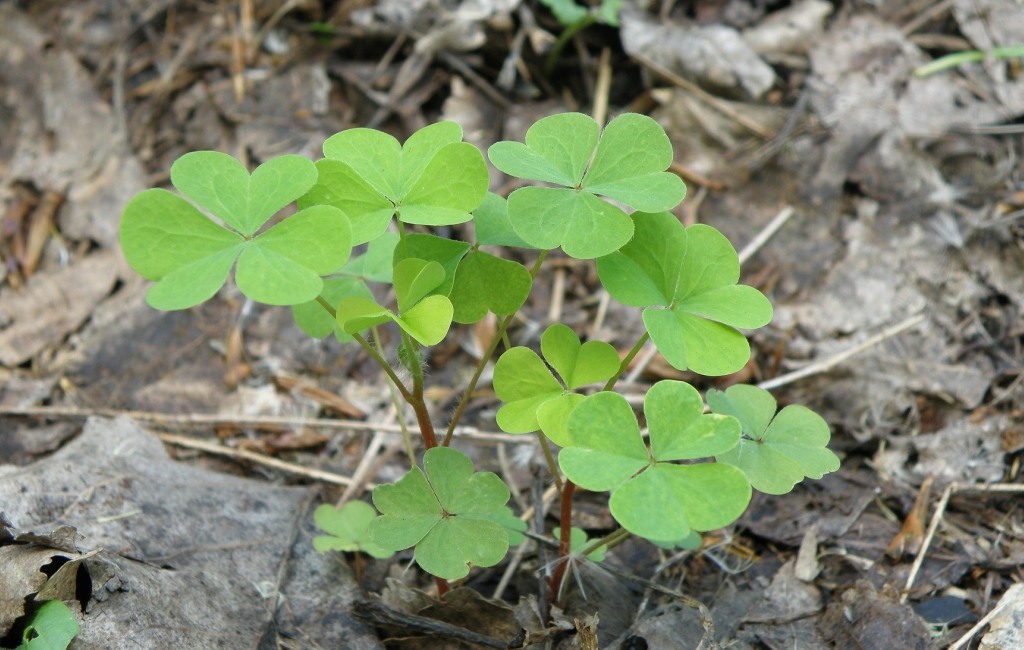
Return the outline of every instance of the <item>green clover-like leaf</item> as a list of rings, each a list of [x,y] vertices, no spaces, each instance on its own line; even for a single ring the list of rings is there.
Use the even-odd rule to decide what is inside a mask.
[[[525,347],[513,347],[502,354],[496,363],[492,382],[495,392],[504,403],[496,415],[497,424],[506,433],[529,433],[539,429],[536,412],[540,405],[563,394],[563,387],[536,353]]]
[[[444,579],[453,580],[464,578],[473,566],[493,566],[504,558],[509,547],[509,534],[503,526],[492,519],[506,504],[510,496],[508,488],[498,476],[490,472],[474,472],[471,460],[462,453],[448,447],[435,447],[424,454],[423,469],[414,468],[395,484],[377,486],[373,493],[374,504],[381,513],[369,526],[370,540],[386,549],[397,551],[415,546],[415,560],[426,572]]]
[[[450,296],[458,267],[470,248],[468,243],[428,234],[415,233],[405,236],[395,249],[393,262],[396,266],[402,261],[409,258],[415,258],[437,263],[442,267],[444,274],[443,281],[429,292],[439,295]]]
[[[330,504],[321,504],[314,510],[314,520],[318,527],[329,535],[316,536],[313,540],[313,546],[320,554],[332,551],[354,552],[360,551],[379,559],[391,557],[393,552],[374,543],[368,539],[367,532],[370,522],[378,515],[371,505],[360,501],[350,501],[340,508]]]
[[[473,213],[473,219],[475,238],[476,242],[481,245],[502,246],[525,248],[532,248],[515,233],[508,215],[508,208],[506,199],[489,192],[482,203]]]
[[[454,122],[441,122],[419,129],[402,146],[392,136],[374,129],[358,128],[343,131],[329,138],[324,145],[325,159],[317,163],[319,178],[316,184],[299,202],[300,206],[319,204],[332,205],[345,211],[352,219],[355,244],[371,241],[384,232],[395,214],[402,222],[437,226],[466,222],[484,199],[489,181],[486,166],[480,151],[470,144],[461,142],[462,129]]]
[[[448,332],[452,322],[453,309],[450,300],[446,296],[431,295],[417,302],[413,307],[398,315],[371,299],[358,296],[343,299],[336,308],[336,319],[343,331],[351,335],[380,324],[392,321],[422,345],[431,346],[440,342]]]
[[[513,314],[523,305],[529,295],[533,281],[529,270],[519,263],[475,249],[464,256],[457,269],[449,296],[454,306],[454,321],[465,324],[477,322],[489,312],[499,315]]]
[[[751,495],[750,484],[743,472],[730,465],[710,462],[680,465],[671,461],[697,459],[727,451],[739,443],[740,423],[733,417],[702,414],[702,404],[696,390],[684,382],[662,381],[652,387],[645,398],[645,410],[650,432],[650,448],[644,442],[635,416],[626,399],[616,393],[601,392],[586,398],[570,415],[568,425],[570,444],[559,453],[559,463],[568,478],[584,489],[612,492],[608,505],[614,518],[630,532],[652,540],[678,540],[688,537],[692,531],[706,531],[724,526],[736,520],[745,510]]]
[[[391,232],[387,232],[368,243],[365,252],[352,258],[339,272],[339,274],[363,279],[367,281],[391,283],[393,278],[394,252],[399,241],[399,234]]]
[[[258,167],[251,175],[239,161],[229,155],[214,151],[198,151],[185,154],[176,160],[171,166],[171,182],[180,192],[208,210],[244,237],[251,237],[275,213],[307,192],[317,180],[316,169],[311,161],[299,155],[286,155],[271,159]]]
[[[292,311],[295,321],[308,336],[315,338],[323,338],[333,333],[340,342],[345,343],[352,341],[352,337],[343,330],[337,321],[316,299],[308,302],[293,306]],[[329,305],[336,305],[348,297],[361,297],[368,300],[373,300],[373,294],[362,279],[351,277],[334,277],[324,279],[320,295]]]
[[[514,347],[502,354],[495,366],[492,383],[497,395],[505,404],[499,410],[496,417],[499,428],[509,433],[528,433],[541,429],[555,444],[564,445],[568,442],[567,424],[569,415],[582,398],[576,390],[586,385],[606,381],[618,372],[620,363],[617,351],[608,343],[597,341],[589,341],[583,345],[571,329],[561,324],[554,324],[547,329],[541,339],[542,354],[561,379],[557,380],[541,357],[527,347]]]
[[[755,288],[735,284],[739,278],[739,258],[729,241],[715,229],[699,224],[685,229],[670,212],[633,214],[636,230],[633,239],[620,250],[598,260],[598,275],[610,294],[625,305],[644,307],[643,319],[653,342],[669,363],[681,370],[690,369],[703,375],[723,375],[738,371],[750,358],[750,348],[745,336],[736,328],[758,328],[770,322],[772,315],[771,303]]]
[[[305,302],[316,297],[322,289],[321,276],[332,273],[343,266],[351,252],[351,236],[347,218],[338,210],[329,206],[314,206],[300,211],[246,243],[238,259],[236,271],[236,283],[243,294],[258,302],[273,305],[291,305]]]
[[[685,186],[678,176],[665,171],[674,159],[671,144],[663,129],[651,118],[637,114],[625,114],[611,120],[602,133],[596,121],[581,113],[566,113],[543,118],[529,128],[525,143],[499,142],[490,147],[487,154],[497,168],[512,176],[556,184],[564,188],[525,187],[515,190],[508,199],[508,215],[515,234],[531,246],[548,250],[560,246],[569,256],[586,259],[608,255],[628,242],[633,234],[633,221],[623,210],[597,197],[606,197],[636,210],[655,211],[671,209],[684,198]]]
[[[777,403],[770,393],[757,387],[748,385],[735,385],[723,391],[709,390],[707,396],[708,404],[714,412],[736,417],[742,425],[744,435],[738,447],[727,452],[715,455],[718,461],[736,466],[746,474],[754,488],[767,494],[786,494],[805,477],[818,479],[827,473],[838,470],[840,465],[838,457],[826,447],[830,437],[828,425],[821,416],[801,405],[788,405],[776,414]]]
[[[511,508],[506,506],[485,518],[502,526],[508,535],[509,541],[509,546],[516,546],[525,541],[525,537],[524,533],[528,528],[526,522],[515,515]]]
[[[80,631],[80,627],[75,616],[67,605],[59,600],[50,600],[43,603],[32,617],[31,621],[26,625],[22,635],[22,641],[17,650],[65,650]]]
[[[414,258],[406,258],[399,261],[395,266],[393,273],[393,281],[399,310],[404,314],[427,296],[445,280],[445,269],[437,262]]]
[[[620,360],[614,347],[602,341],[589,341],[581,345],[579,338],[570,327],[557,323],[547,329],[541,339],[541,350],[545,359],[558,373],[568,390],[574,390],[586,385],[606,381],[619,370]]]
[[[119,231],[122,249],[129,264],[144,277],[157,282],[146,297],[150,305],[161,310],[187,309],[211,298],[225,281],[237,261],[236,280],[240,290],[255,301],[276,305],[294,305],[314,299],[322,289],[321,276],[332,273],[344,265],[351,251],[351,229],[348,219],[339,209],[323,206],[302,210],[262,233],[255,234],[273,214],[307,190],[317,177],[312,162],[298,156],[286,156],[265,162],[251,175],[232,157],[216,152],[194,152],[181,157],[172,167],[172,180],[181,192],[228,225],[224,228],[207,218],[194,204],[166,190],[154,189],[139,193],[126,206]]]

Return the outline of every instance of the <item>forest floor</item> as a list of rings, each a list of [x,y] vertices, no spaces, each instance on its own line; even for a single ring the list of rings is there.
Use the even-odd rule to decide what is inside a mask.
[[[1011,0],[625,2],[620,14],[600,18],[554,47],[565,28],[542,2],[531,0],[52,1],[0,2],[0,510],[0,646],[14,644],[32,594],[78,603],[78,648],[710,648],[1023,648],[1023,613],[1024,515],[1020,469],[1024,440],[1024,138],[1024,80],[1019,59],[988,56],[931,72],[920,67],[947,54],[1021,45],[1024,6]],[[321,502],[368,498],[372,484],[395,479],[409,467],[386,379],[359,348],[302,335],[287,309],[254,306],[230,286],[200,308],[160,313],[144,304],[148,284],[127,267],[117,247],[119,215],[135,192],[168,184],[170,163],[189,150],[223,150],[253,165],[284,152],[318,158],[323,140],[346,128],[370,125],[401,139],[438,119],[455,120],[475,146],[520,139],[536,119],[565,110],[609,116],[628,111],[650,114],[667,130],[689,195],[676,212],[684,224],[710,223],[748,254],[742,280],[766,292],[775,306],[774,322],[750,335],[754,358],[739,374],[715,380],[677,372],[656,354],[641,353],[622,391],[637,399],[659,378],[686,379],[702,390],[744,381],[770,387],[780,404],[802,403],[827,419],[842,469],[781,496],[757,495],[738,524],[706,535],[699,551],[667,552],[636,540],[614,548],[602,564],[583,563],[563,611],[544,619],[545,548],[530,540],[497,567],[477,570],[442,603],[407,554],[388,561],[312,551],[313,509]],[[554,253],[510,331],[513,344],[537,345],[537,331],[558,320],[625,353],[643,330],[637,312],[607,299],[591,264]],[[539,508],[547,532],[558,522],[532,438],[498,432],[494,390],[480,383],[455,443],[509,483],[517,513]],[[438,422],[451,415],[490,331],[486,321],[432,351],[429,398]],[[573,522],[594,537],[615,527],[598,494],[583,494]],[[491,190],[506,195],[517,184],[494,172]]]

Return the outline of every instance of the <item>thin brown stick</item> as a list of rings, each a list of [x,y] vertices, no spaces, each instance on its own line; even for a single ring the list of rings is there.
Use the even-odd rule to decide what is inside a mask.
[[[194,438],[175,434],[155,432],[154,435],[160,438],[163,442],[181,447],[199,450],[208,453],[242,459],[289,473],[325,482],[348,486],[353,483],[352,479],[334,473],[308,468],[246,450],[236,449]],[[363,483],[367,489],[373,489],[376,485],[370,482]]]
[[[822,361],[811,364],[794,372],[788,373],[757,384],[762,389],[771,390],[809,376],[825,372],[846,360],[866,350],[923,322],[926,314],[919,314],[903,321],[866,340],[862,343]]]
[[[1008,598],[1005,593],[995,608],[975,624],[972,628],[953,644],[947,650],[959,650],[967,646],[975,636],[1012,602],[1015,598]],[[1011,586],[1007,591],[1007,595],[1013,590],[1024,590],[1024,585],[1018,583]]]
[[[341,419],[292,416],[249,416],[245,415],[181,414],[99,408],[59,407],[22,407],[0,408],[0,417],[35,417],[53,419],[72,419],[94,417],[104,417],[108,418],[127,417],[134,420],[169,427],[205,427],[223,424],[257,427],[306,426],[326,429],[359,432],[368,432],[382,431],[390,433],[402,433],[398,424],[385,424]],[[478,441],[493,444],[503,443],[530,444],[534,440],[528,436],[475,430],[471,427],[458,427],[459,434]]]
[[[751,120],[737,111],[725,101],[706,92],[698,86],[652,60],[641,54],[634,52],[630,56],[642,65],[676,85],[752,132],[766,139],[771,139],[775,134],[761,125]]]
[[[910,570],[901,600],[903,603],[907,599],[926,556],[937,529],[943,517],[951,496],[955,494],[959,494],[976,492],[983,493],[1019,494],[1024,493],[1024,485],[1003,483],[984,485],[965,485],[953,482],[947,487],[937,505],[931,520],[920,550]]]
[[[795,212],[791,206],[786,206],[739,252],[738,257],[741,266],[753,256],[790,218]]]

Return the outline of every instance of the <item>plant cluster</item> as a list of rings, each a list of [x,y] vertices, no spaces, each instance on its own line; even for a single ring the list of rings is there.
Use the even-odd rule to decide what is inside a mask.
[[[715,377],[739,371],[752,353],[743,330],[765,326],[773,317],[770,302],[755,288],[739,284],[740,265],[734,248],[719,231],[705,225],[684,226],[669,211],[682,201],[686,186],[668,170],[674,155],[666,133],[651,117],[624,113],[602,127],[586,114],[570,113],[543,118],[529,129],[523,142],[497,142],[486,153],[497,170],[530,182],[504,198],[488,192],[488,168],[481,150],[463,141],[461,127],[448,121],[426,126],[401,143],[381,131],[354,127],[326,140],[323,159],[314,162],[291,154],[267,161],[250,174],[238,160],[218,152],[189,152],[171,166],[171,181],[180,194],[155,188],[136,195],[124,210],[120,238],[127,261],[154,284],[146,298],[158,310],[186,309],[211,298],[233,273],[238,290],[256,302],[291,306],[298,325],[309,335],[356,342],[377,361],[416,416],[424,453],[401,480],[373,490],[374,510],[362,502],[317,510],[316,521],[328,533],[314,542],[319,550],[363,551],[378,558],[411,548],[419,567],[436,577],[442,594],[448,580],[464,579],[472,567],[495,566],[522,537],[526,526],[508,509],[509,489],[495,473],[476,470],[469,457],[452,446],[453,433],[486,365],[497,355],[492,382],[501,404],[496,424],[507,433],[537,435],[562,496],[561,521],[557,532],[535,531],[558,541],[563,561],[550,580],[557,595],[566,563],[586,557],[599,560],[605,549],[632,534],[664,546],[699,545],[699,533],[730,525],[746,510],[753,490],[782,495],[806,477],[817,478],[838,468],[838,458],[826,448],[830,432],[822,417],[799,405],[779,409],[768,392],[745,384],[702,395],[687,382],[658,381],[645,396],[642,421],[614,387],[631,360],[649,340],[673,367]],[[601,283],[614,300],[640,309],[646,331],[623,359],[609,343],[581,340],[571,328],[555,322],[543,333],[539,350],[508,345],[507,327],[526,300],[548,253],[557,248],[573,258],[594,259]],[[497,315],[498,329],[443,435],[436,429],[423,394],[428,349],[448,337],[454,324],[475,323],[490,313]],[[591,543],[571,527],[575,487],[609,494],[609,510],[622,529]],[[387,361],[377,331],[384,326],[398,333],[396,364]],[[468,241],[439,236],[430,227],[467,224]],[[517,248],[531,268],[506,256]],[[293,201],[298,209],[283,219],[279,213]]]

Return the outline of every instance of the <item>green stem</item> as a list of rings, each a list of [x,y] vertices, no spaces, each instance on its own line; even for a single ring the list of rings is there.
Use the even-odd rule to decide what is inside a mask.
[[[388,363],[380,354],[377,349],[373,346],[363,337],[360,334],[356,333],[351,336],[378,364],[384,371],[406,401],[410,400],[412,396],[409,391],[392,369]]]
[[[629,365],[650,338],[649,333],[645,332],[629,352],[623,359],[620,365],[618,372],[611,378],[608,381],[602,389],[602,391],[610,391],[615,385],[623,373],[628,369]]]
[[[995,47],[989,51],[973,50],[952,53],[939,58],[914,70],[914,77],[923,78],[946,69],[973,62],[979,62],[989,58],[997,59],[1018,58],[1024,57],[1024,47],[1020,46]]]
[[[478,382],[484,370],[494,354],[500,341],[506,339],[505,334],[515,315],[511,313],[500,322],[496,333],[487,349],[481,357],[476,367],[468,385],[454,413],[441,446],[449,446],[454,432],[466,409]],[[539,255],[530,272],[532,282],[536,277],[549,251],[543,250]]]
[[[422,366],[419,361],[418,345],[402,330],[403,346],[406,350],[406,356],[413,379],[413,389],[406,399],[414,410],[426,449],[430,449],[438,446],[437,438],[424,397],[424,378]]]
[[[416,458],[408,428],[404,410],[404,406],[406,402],[397,391],[393,383],[389,383],[388,386],[392,401],[396,409],[396,417],[399,424],[406,453],[410,463],[410,467],[416,466]],[[382,347],[378,327],[374,325],[371,330],[374,343],[378,349]]]
[[[596,18],[592,15],[588,15],[574,24],[569,26],[561,33],[552,47],[545,62],[544,69],[544,73],[546,77],[550,77],[553,72],[562,51],[571,39],[582,30],[596,22]]]
[[[597,549],[603,546],[609,549],[628,539],[631,535],[629,531],[623,528],[619,528],[608,535],[602,538],[593,541],[582,549],[579,554],[585,557]]]
[[[560,589],[569,561],[570,556],[572,501],[576,485],[570,480],[566,479],[560,498],[560,525],[558,557],[555,570],[548,584],[549,596],[549,602],[555,603],[559,602]]]
[[[335,308],[331,306],[323,296],[318,295],[316,299],[319,304],[329,313],[332,319],[337,319]]]
[[[557,489],[561,492],[564,487],[560,478],[560,471],[552,451],[547,437],[543,432],[538,430],[536,433],[547,463],[549,471],[553,478]]]

